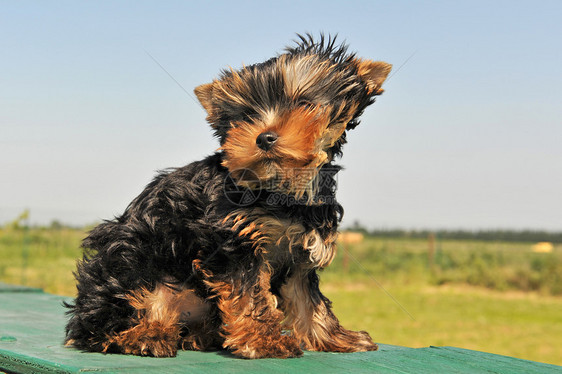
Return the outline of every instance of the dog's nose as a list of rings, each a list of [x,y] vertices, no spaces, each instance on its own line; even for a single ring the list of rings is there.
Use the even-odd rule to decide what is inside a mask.
[[[277,140],[279,136],[276,133],[272,132],[264,132],[257,137],[256,142],[257,146],[261,149],[265,151],[267,151],[271,149]]]

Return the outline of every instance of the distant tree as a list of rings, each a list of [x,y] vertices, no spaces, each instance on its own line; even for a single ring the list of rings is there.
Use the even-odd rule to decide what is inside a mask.
[[[7,225],[9,227],[15,230],[19,230],[20,229],[25,228],[30,215],[30,213],[29,209],[25,209],[18,217]]]
[[[434,231],[426,230],[381,229],[376,229],[369,232],[370,235],[380,237],[405,238],[427,238],[429,234],[433,234],[440,239],[465,240],[497,241],[516,242],[545,242],[562,243],[562,232],[555,232],[527,230],[478,230],[474,231],[468,230],[438,230]]]
[[[53,219],[49,225],[49,229],[54,230],[59,230],[65,227],[59,220],[55,219],[54,220]]]
[[[360,232],[364,234],[368,234],[368,230],[361,224],[359,220],[355,220],[353,223],[347,230],[356,232]]]

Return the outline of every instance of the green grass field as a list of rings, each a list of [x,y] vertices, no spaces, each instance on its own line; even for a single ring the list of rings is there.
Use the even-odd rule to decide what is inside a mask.
[[[345,327],[369,331],[375,340],[382,343],[414,347],[435,346],[453,346],[501,354],[543,362],[562,365],[562,246],[556,245],[553,253],[545,254],[531,253],[531,243],[515,243],[441,240],[436,242],[433,262],[428,259],[428,242],[421,239],[409,239],[367,238],[364,242],[341,248],[332,266],[322,272],[322,289],[332,299],[336,313]],[[75,291],[72,274],[76,259],[82,256],[78,246],[86,232],[80,230],[64,229],[53,230],[41,229],[28,230],[5,228],[0,230],[0,281],[43,288],[48,292],[72,296]],[[348,252],[348,267],[344,266],[344,252]]]
[[[76,292],[72,274],[75,269],[77,259],[81,257],[80,243],[85,234],[83,230],[63,229],[56,230],[40,229],[34,229],[27,231],[22,229],[16,230],[4,228],[0,230],[0,281],[7,283],[27,285],[44,289],[46,292],[63,295],[72,295]]]
[[[325,284],[325,293],[333,301],[335,311],[344,326],[353,329],[365,329],[378,342],[411,347],[444,346],[453,346],[562,365],[562,343],[560,339],[562,335],[562,299],[558,297],[547,297],[519,292],[508,292],[488,291],[478,288],[463,286],[417,286],[403,287],[399,285],[384,287],[400,305],[400,306],[374,283],[345,283],[339,284]]]

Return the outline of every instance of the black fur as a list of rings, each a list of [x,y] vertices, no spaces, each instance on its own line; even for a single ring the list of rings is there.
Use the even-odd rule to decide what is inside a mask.
[[[298,225],[306,232],[313,232],[332,245],[344,209],[335,199],[336,174],[340,168],[329,160],[318,172],[320,188],[313,189],[315,196],[305,195],[300,202],[293,196],[266,189],[255,191],[255,200],[248,202],[235,199],[238,195],[228,193],[239,188],[224,166],[225,152],[219,152],[184,167],[160,173],[128,207],[123,214],[94,228],[83,242],[84,254],[76,273],[78,295],[73,304],[66,304],[70,317],[66,329],[66,343],[88,351],[120,352],[131,353],[111,343],[111,338],[138,325],[139,311],[132,306],[128,297],[137,290],[154,290],[157,285],[166,284],[172,289],[193,289],[197,296],[210,304],[209,319],[212,343],[204,348],[220,348],[225,340],[224,324],[213,284],[236,285],[235,295],[256,295],[255,304],[263,303],[269,292],[280,297],[282,288],[289,278],[301,274],[306,264],[302,285],[306,285],[313,306],[321,312],[326,308],[331,337],[324,341],[302,337],[310,349],[341,351],[371,350],[376,348],[366,333],[349,332],[341,327],[330,309],[330,301],[319,292],[317,270],[323,266],[311,264],[310,253],[304,249],[302,242],[286,253],[266,256],[256,250],[256,239],[241,233],[253,223],[250,219],[236,226],[228,216],[233,212],[260,212],[288,225]],[[274,67],[280,56],[237,72],[246,85],[230,83],[234,72],[223,72],[221,82],[242,100],[229,101],[227,95],[211,99],[201,92],[211,123],[222,144],[228,140],[229,131],[238,120],[250,121],[268,108],[284,108],[291,110],[307,101],[316,106],[325,101],[334,108],[344,108],[328,120],[336,123],[347,113],[347,129],[355,128],[362,111],[374,101],[377,91],[367,92],[367,83],[359,77],[353,54],[348,54],[346,45],[337,46],[333,37],[316,42],[309,36],[301,36],[298,45],[287,50],[289,62],[307,55],[316,55],[333,65],[343,78],[339,81],[328,75],[319,87],[311,87],[298,98],[290,98],[284,93],[283,78]],[[275,341],[266,353],[240,353],[245,357],[290,357],[299,354],[298,343],[287,351],[275,350]],[[327,151],[331,156],[339,155],[346,138],[344,132]],[[258,314],[255,319],[260,320],[266,312],[273,316],[278,316],[277,306],[269,305],[259,312],[256,305],[252,310]],[[259,277],[264,268],[271,270],[270,289],[264,290]],[[182,336],[190,335],[189,326],[182,326]],[[227,346],[236,352],[238,348]]]
[[[253,243],[236,235],[244,226],[235,231],[222,221],[227,214],[241,207],[224,194],[225,183],[229,183],[228,170],[221,166],[222,153],[218,153],[187,166],[159,174],[128,207],[122,216],[98,225],[83,242],[85,253],[76,273],[78,295],[74,304],[67,304],[71,317],[66,328],[68,341],[72,340],[74,346],[87,350],[101,351],[107,336],[133,327],[131,317],[134,311],[125,298],[131,291],[144,287],[152,290],[157,282],[164,282],[172,276],[180,284],[190,284],[203,299],[211,296],[201,278],[192,268],[192,262],[196,259],[203,261],[211,272],[227,277],[240,273],[240,269],[258,268],[258,260],[254,255]],[[323,174],[329,180],[321,191],[323,197],[332,199],[329,204],[310,206],[299,204],[271,204],[270,193],[265,190],[255,202],[244,209],[263,207],[277,217],[303,223],[309,229],[318,229],[323,236],[336,230],[344,209],[335,199],[335,190],[327,186],[335,185],[334,173],[339,169],[333,165],[327,165]],[[284,282],[290,268],[289,264],[282,264],[274,275],[273,293],[278,294],[278,289]],[[295,252],[295,257],[304,257],[291,260],[300,263],[306,255]],[[240,283],[245,287],[253,287],[252,279]],[[253,277],[248,272],[245,277]]]

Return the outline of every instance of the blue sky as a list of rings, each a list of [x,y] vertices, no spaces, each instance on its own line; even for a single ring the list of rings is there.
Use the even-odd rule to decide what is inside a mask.
[[[0,223],[9,221],[28,207],[32,222],[47,223],[54,219],[74,224],[91,223],[120,213],[160,169],[183,165],[202,158],[218,148],[200,107],[145,52],[151,53],[190,94],[195,86],[211,81],[222,68],[263,61],[281,51],[300,33],[337,33],[359,56],[394,63],[395,72],[385,86],[386,92],[366,111],[361,125],[350,133],[341,163],[338,197],[346,209],[344,226],[358,220],[369,227],[438,228],[523,228],[557,230],[562,229],[562,2],[476,1],[320,1],[218,1],[208,2],[166,1],[0,1],[0,173]]]

